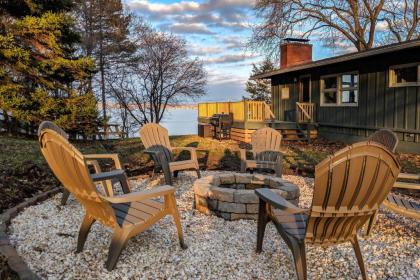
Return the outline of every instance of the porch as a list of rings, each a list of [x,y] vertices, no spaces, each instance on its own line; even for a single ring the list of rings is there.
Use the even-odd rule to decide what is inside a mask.
[[[307,140],[316,138],[316,118],[315,109],[316,105],[313,103],[308,103],[296,102],[296,109],[294,121],[289,121],[279,120],[274,114],[270,105],[262,101],[255,101],[244,100],[235,102],[210,102],[198,104],[198,121],[199,125],[205,125],[210,123],[210,118],[215,114],[233,114],[233,122],[231,134],[231,139],[234,140],[248,143],[251,139],[251,134],[256,130],[262,127],[269,126],[275,129],[280,130],[285,140]]]
[[[231,132],[231,139],[234,140],[244,142],[250,142],[252,133],[259,128],[264,127],[269,123],[273,121],[275,117],[269,105],[263,101],[257,101],[241,100],[243,101],[229,102],[216,102],[198,103],[198,120],[199,126],[211,123],[210,122],[210,118],[215,114],[232,114],[233,122]]]

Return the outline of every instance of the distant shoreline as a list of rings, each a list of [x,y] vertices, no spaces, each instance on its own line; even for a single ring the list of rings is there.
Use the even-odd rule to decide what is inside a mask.
[[[166,109],[181,110],[186,110],[184,109],[191,110],[196,110],[198,109],[198,105],[197,103],[195,104],[168,104]],[[107,104],[107,109],[117,109],[120,107],[119,104],[115,103],[110,103],[112,104]],[[102,108],[102,104],[100,103],[98,103],[97,108],[99,110],[103,109]],[[136,108],[136,105],[132,104],[134,105],[128,105],[134,109]]]

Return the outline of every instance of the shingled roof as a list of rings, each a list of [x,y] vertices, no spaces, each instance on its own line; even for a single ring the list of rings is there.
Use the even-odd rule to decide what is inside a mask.
[[[251,77],[251,79],[263,79],[270,78],[277,75],[303,70],[329,65],[337,63],[350,61],[371,56],[389,53],[391,53],[395,51],[413,48],[420,47],[420,39],[416,39],[400,43],[396,43],[384,46],[374,48],[364,51],[352,53],[324,59],[315,61],[308,63],[290,67],[275,70],[257,75]]]

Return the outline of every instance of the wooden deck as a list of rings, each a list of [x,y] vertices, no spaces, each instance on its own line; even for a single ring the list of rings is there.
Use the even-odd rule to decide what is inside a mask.
[[[209,123],[211,117],[215,114],[219,114],[223,113],[226,114],[233,113],[233,126],[231,132],[231,138],[234,140],[248,143],[251,139],[250,137],[253,132],[259,128],[267,126],[268,123],[274,120],[274,116],[269,105],[262,101],[254,101],[242,100],[244,101],[230,102],[220,102],[198,103],[198,123]]]
[[[226,114],[233,113],[233,126],[231,132],[231,139],[242,142],[250,143],[251,138],[251,134],[256,130],[265,126],[269,126],[281,132],[284,140],[297,141],[306,141],[317,138],[315,111],[315,105],[312,103],[296,103],[296,121],[280,121],[276,119],[269,105],[262,101],[251,101],[245,100],[236,102],[222,102],[198,103],[198,120],[199,124],[205,124],[210,122],[210,117],[216,114]]]

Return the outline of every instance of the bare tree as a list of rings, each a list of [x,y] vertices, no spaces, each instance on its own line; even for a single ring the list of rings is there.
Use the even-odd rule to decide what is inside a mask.
[[[131,15],[124,8],[121,0],[75,0],[75,4],[74,15],[76,19],[77,29],[81,36],[81,42],[80,46],[83,54],[94,58],[98,69],[98,74],[95,79],[90,81],[90,90],[94,89],[101,100],[102,106],[102,113],[105,120],[109,118],[107,115],[107,102],[108,90],[106,87],[106,77],[114,66],[127,56],[130,56],[133,50],[133,46],[129,39],[129,32],[128,28],[131,21]]]
[[[419,38],[420,32],[418,13],[419,11],[418,0],[397,0],[393,1],[379,0],[256,0],[255,13],[257,17],[262,19],[261,23],[254,26],[250,46],[254,48],[268,52],[272,55],[278,55],[278,45],[282,39],[289,36],[302,37],[317,37],[323,41],[325,45],[330,47],[345,46],[353,46],[359,51],[370,49],[380,42],[385,43],[383,38],[387,38],[387,43],[397,41],[399,42],[412,39]]]
[[[402,0],[398,1],[386,1],[384,5],[385,17],[383,18],[387,24],[387,28],[389,29],[389,37],[394,40],[400,42],[420,37],[420,21],[418,13],[420,8],[418,0]]]
[[[112,95],[115,98],[122,108],[125,108],[132,118],[140,125],[151,122],[159,123],[162,119],[169,104],[175,104],[186,99],[193,99],[205,94],[204,87],[206,83],[206,73],[201,62],[196,59],[188,58],[185,41],[178,38],[171,34],[157,31],[142,24],[137,24],[136,29],[133,33],[138,35],[134,39],[137,50],[132,60],[122,65],[118,71],[112,71],[116,74],[108,79]]]

